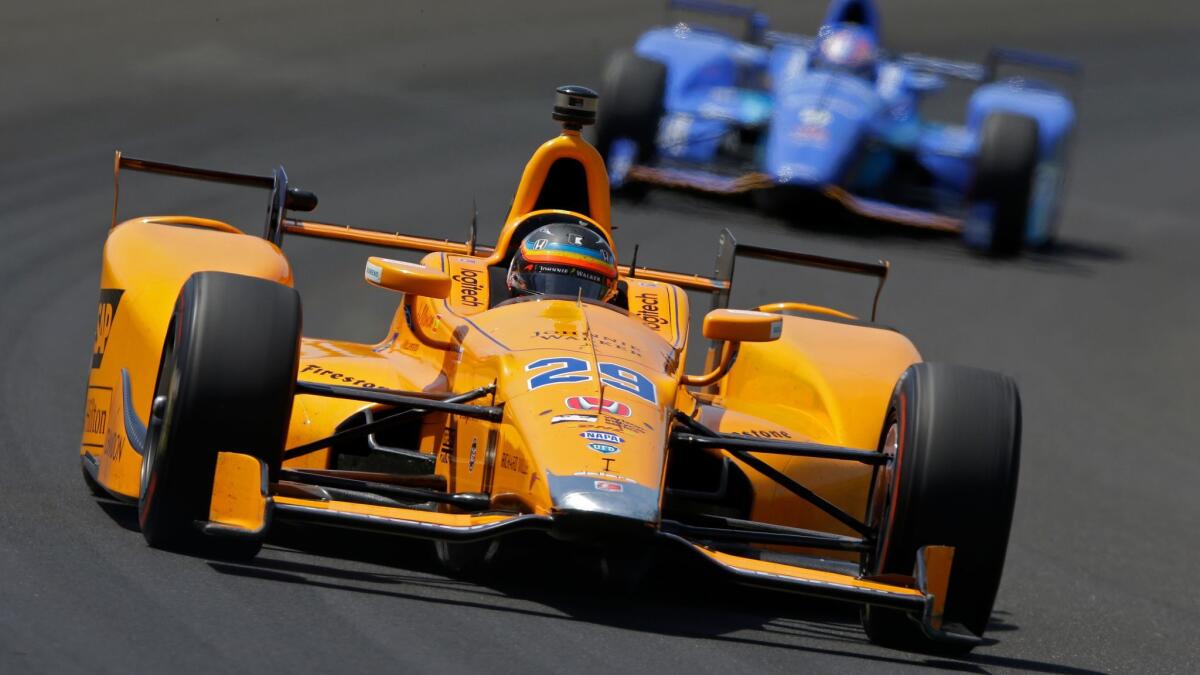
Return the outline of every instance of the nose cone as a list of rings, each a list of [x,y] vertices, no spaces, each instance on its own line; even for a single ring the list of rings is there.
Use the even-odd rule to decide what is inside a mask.
[[[807,187],[817,187],[838,182],[878,107],[878,101],[872,90],[855,78],[820,74],[807,77],[793,85],[792,89],[780,95],[773,115],[772,128],[764,160],[765,169],[779,184]]]
[[[619,477],[596,472],[583,475],[559,476],[547,473],[549,491],[555,507],[555,521],[561,525],[559,535],[569,539],[575,536],[593,537],[606,531],[621,530],[647,530],[647,526],[657,523],[659,516],[659,495],[657,490]]]

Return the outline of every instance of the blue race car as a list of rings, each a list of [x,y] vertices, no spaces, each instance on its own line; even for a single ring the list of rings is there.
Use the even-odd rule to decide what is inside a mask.
[[[653,184],[727,194],[757,191],[767,204],[786,209],[797,203],[792,196],[820,194],[870,218],[959,233],[969,246],[996,254],[1014,254],[1025,246],[1044,246],[1054,238],[1076,110],[1069,91],[1080,70],[1074,63],[1034,53],[992,49],[985,65],[907,54],[891,54],[881,49],[879,13],[871,0],[833,0],[816,37],[769,31],[766,16],[750,9],[706,0],[671,0],[670,8],[735,19],[746,26],[742,38],[689,22],[652,29],[641,35],[633,49],[613,55],[605,72],[595,143],[605,157],[613,189]],[[925,120],[919,109],[922,98],[946,87],[949,78],[973,85],[963,125]],[[1020,75],[998,78],[998,69],[1010,67],[1053,77],[1041,79]],[[1067,86],[1055,87],[1048,79],[1064,80]]]

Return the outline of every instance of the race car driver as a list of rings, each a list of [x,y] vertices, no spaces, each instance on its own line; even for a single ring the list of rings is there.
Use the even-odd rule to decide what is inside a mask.
[[[814,64],[817,68],[846,72],[871,81],[875,79],[879,48],[870,31],[860,26],[849,24],[838,24],[821,32]]]
[[[506,280],[511,295],[557,295],[575,297],[607,302],[616,295],[618,274],[614,252],[602,234],[580,223],[570,221],[565,217],[560,221],[542,225],[523,239],[510,264]]]

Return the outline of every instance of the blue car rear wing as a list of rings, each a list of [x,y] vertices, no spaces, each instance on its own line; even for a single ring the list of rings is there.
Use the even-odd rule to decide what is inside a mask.
[[[995,80],[1000,66],[1013,65],[1061,74],[1073,79],[1082,76],[1082,67],[1077,61],[1040,53],[1008,48],[995,47],[990,49],[984,63],[955,60],[929,56],[918,53],[890,54],[884,53],[884,57],[910,69],[962,80],[978,82],[989,82]],[[788,44],[806,48],[815,47],[816,37],[779,31],[766,31],[763,41],[767,44]],[[681,2],[698,0],[676,0]]]
[[[1082,74],[1082,67],[1078,62],[1046,54],[1008,48],[995,47],[990,49],[984,63],[978,63],[938,58],[915,53],[901,54],[891,57],[899,64],[912,70],[983,84],[996,81],[1002,66],[1016,66],[1024,69],[1056,74],[1065,78],[1068,84],[1065,89],[1070,99],[1078,99],[1078,89]]]
[[[1011,65],[1029,70],[1058,75],[1066,86],[1061,88],[1077,107],[1078,105],[1083,72],[1082,67],[1077,61],[1039,53],[1013,49],[996,47],[989,51],[985,64],[986,73],[985,81],[995,81],[998,77],[999,67]]]
[[[988,74],[988,68],[983,64],[932,57],[916,53],[899,54],[892,58],[899,64],[909,69],[957,79],[979,82],[986,81]]]
[[[668,0],[667,9],[690,11],[733,17],[742,17],[748,19],[757,13],[753,8],[735,4],[722,2],[718,0]]]
[[[1013,65],[1061,74],[1073,78],[1082,75],[1082,68],[1078,62],[1046,54],[1008,48],[994,47],[989,51],[984,64],[933,57],[915,53],[902,54],[892,57],[900,64],[913,69],[965,80],[984,82],[995,80],[1000,66]]]
[[[768,24],[768,17],[754,8],[715,0],[668,0],[667,5],[668,11],[685,11],[737,19],[744,19],[746,23],[744,40],[752,42],[759,42],[765,34]]]
[[[989,52],[985,64],[986,73],[989,80],[995,78],[997,68],[1001,65],[1012,64],[1046,71],[1057,72],[1072,77],[1082,76],[1082,66],[1076,61],[1050,55],[1027,51],[1008,48],[993,47]]]

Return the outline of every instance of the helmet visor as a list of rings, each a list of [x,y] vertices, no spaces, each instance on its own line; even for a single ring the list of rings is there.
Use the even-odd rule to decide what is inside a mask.
[[[525,292],[548,295],[563,295],[573,297],[581,297],[602,301],[608,300],[616,282],[597,274],[592,274],[586,271],[547,265],[537,265],[533,271],[522,271],[521,275]]]

